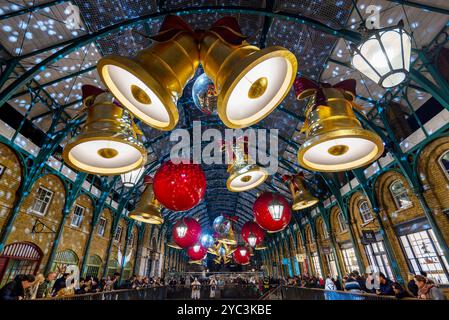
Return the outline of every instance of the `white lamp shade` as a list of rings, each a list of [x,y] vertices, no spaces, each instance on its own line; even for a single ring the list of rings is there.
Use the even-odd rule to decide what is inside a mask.
[[[200,245],[198,244],[197,244],[193,246],[193,251],[196,253],[198,253],[200,249]]]
[[[245,249],[240,249],[240,252],[241,256],[246,256],[247,252],[247,250]]]
[[[248,240],[248,244],[252,247],[254,247],[256,245],[257,239],[254,235],[250,235],[247,240]]]
[[[187,231],[187,225],[186,225],[182,223],[180,224],[176,227],[176,232],[178,237],[181,238],[182,238],[186,235]]]
[[[400,25],[399,26],[378,31],[371,36],[355,49],[352,60],[352,65],[363,74],[383,87],[388,88],[396,86],[406,79],[410,66],[411,48],[411,38]]]
[[[281,220],[283,212],[284,206],[279,202],[275,200],[274,199],[268,207],[268,209],[273,220],[277,221]]]
[[[129,188],[135,186],[140,179],[143,173],[144,173],[145,167],[143,166],[139,168],[123,174],[121,174],[121,179],[122,183],[124,186]]]

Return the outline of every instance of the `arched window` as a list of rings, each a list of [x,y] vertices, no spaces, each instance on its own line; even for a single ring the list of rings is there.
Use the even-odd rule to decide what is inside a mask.
[[[347,229],[347,225],[343,216],[342,212],[340,210],[337,214],[337,218],[339,226],[340,232],[345,232]]]
[[[412,203],[408,195],[407,190],[401,180],[395,180],[390,186],[390,191],[392,195],[396,205],[397,209],[401,209],[409,207]]]
[[[88,260],[87,267],[87,269],[85,277],[87,278],[92,277],[98,277],[102,263],[102,262],[101,258],[97,255],[91,255]]]
[[[447,179],[449,180],[449,151],[448,149],[439,159],[439,163],[443,170],[445,174]]]
[[[371,209],[367,201],[362,201],[359,205],[359,210],[363,223],[365,223],[372,220],[373,218],[372,214]]]

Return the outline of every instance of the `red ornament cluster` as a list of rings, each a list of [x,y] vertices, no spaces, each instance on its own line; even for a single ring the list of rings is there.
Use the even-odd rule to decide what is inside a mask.
[[[188,217],[181,219],[176,222],[173,227],[173,239],[177,245],[178,245],[182,248],[186,248],[195,245],[198,241],[202,230],[200,225],[195,219]],[[187,227],[187,231],[183,237],[180,237],[177,232],[177,227],[183,223]]]
[[[175,164],[170,160],[161,165],[154,177],[154,182],[153,186],[156,199],[166,208],[173,211],[186,211],[196,206],[201,201],[205,194],[206,188],[206,179],[204,173],[199,164],[189,164],[183,163]]]
[[[263,192],[256,200],[253,205],[253,210],[255,218],[256,223],[268,232],[272,233],[281,231],[290,223],[291,217],[291,211],[289,202],[285,198],[279,194],[274,193],[270,192]],[[279,203],[278,204],[283,206],[281,217],[279,220],[275,220],[270,212],[269,207],[275,202]]]
[[[236,250],[233,253],[234,262],[238,264],[243,265],[249,264],[250,260],[250,249],[244,246],[238,246]]]
[[[247,221],[243,226],[241,230],[241,234],[244,241],[248,244],[250,244],[248,238],[251,235],[255,237],[256,241],[255,245],[258,245],[262,243],[264,239],[265,233],[265,232],[257,223],[252,221]]]

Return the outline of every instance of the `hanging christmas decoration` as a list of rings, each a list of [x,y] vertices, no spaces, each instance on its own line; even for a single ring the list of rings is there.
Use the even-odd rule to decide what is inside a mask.
[[[189,247],[187,250],[187,254],[192,261],[196,261],[204,259],[207,253],[207,249],[201,246],[202,245],[198,243],[194,245]]]
[[[194,219],[189,217],[186,217],[179,220],[174,224],[173,229],[173,239],[177,245],[182,248],[186,248],[192,246],[198,242],[201,232],[201,227],[199,223]]]
[[[229,177],[227,180],[226,185],[229,190],[233,192],[243,192],[255,188],[261,184],[267,179],[268,175],[266,171],[255,163],[254,164],[249,156],[248,141],[247,137],[242,137],[234,140],[232,143],[231,141],[223,143],[223,148],[227,153],[228,159],[232,159],[232,163],[228,167],[227,172],[229,173]]]
[[[223,216],[225,215],[220,215],[216,217],[213,222],[213,228],[217,235],[223,235],[228,233],[230,228],[231,228],[231,221],[228,219]]]
[[[233,223],[237,222],[238,221],[238,217],[232,216],[223,215],[224,219],[228,222],[223,222],[227,224],[229,223],[230,227],[228,228],[226,227],[227,232],[225,233],[220,233],[218,237],[217,236],[217,241],[223,243],[230,245],[235,245],[237,242],[235,238],[235,235],[233,227]]]
[[[205,33],[200,44],[200,59],[205,72],[214,83],[217,89],[218,99],[217,106],[219,116],[226,126],[233,128],[242,128],[255,124],[270,114],[286,96],[294,80],[297,69],[297,61],[293,53],[282,47],[274,46],[261,49],[251,45],[245,41],[247,37],[242,34],[237,21],[234,17],[224,17],[216,22]]]
[[[161,165],[154,177],[154,192],[157,199],[163,206],[172,211],[186,211],[194,207],[203,199],[206,189],[206,178],[199,164],[180,163],[176,164],[170,160]]]
[[[289,223],[291,219],[291,214],[290,205],[286,199],[282,195],[269,192],[263,192],[256,200],[253,205],[253,210],[255,218],[256,223],[268,232],[272,233],[282,231]]]
[[[207,115],[217,115],[217,92],[214,84],[212,80],[204,73],[196,78],[192,88],[192,95],[193,101],[196,107],[202,112]]]
[[[364,166],[376,160],[383,153],[384,147],[382,140],[378,135],[362,127],[360,121],[356,118],[353,108],[359,108],[354,101],[356,83],[354,79],[345,80],[332,86],[326,83],[317,83],[302,77],[296,80],[294,86],[298,100],[309,98],[306,113],[306,118],[301,131],[306,133],[306,141],[298,148],[298,160],[300,165],[308,170],[328,172],[345,171]]]
[[[249,264],[250,260],[250,251],[247,247],[243,246],[239,246],[233,253],[233,256],[235,263],[242,265],[245,265]]]
[[[182,96],[184,85],[194,76],[199,63],[198,45],[194,31],[179,16],[166,15],[158,34],[152,37],[152,44],[147,48],[140,51],[136,56],[131,58],[114,55],[106,56],[99,61],[97,66],[98,72],[103,82],[123,106],[148,125],[161,130],[172,130],[178,122],[179,116],[176,105],[178,98]]]
[[[203,234],[202,234],[200,238],[200,242],[203,247],[207,249],[213,246],[215,242],[215,240],[213,236],[207,233]]]
[[[285,175],[282,177],[285,182],[288,183],[289,188],[292,195],[293,202],[292,207],[293,210],[301,210],[317,204],[319,200],[312,195],[304,185],[304,178],[302,172],[300,175],[299,173],[293,176]]]
[[[146,185],[144,192],[143,192],[140,200],[137,205],[135,209],[129,212],[128,216],[133,219],[139,221],[150,224],[162,224],[164,220],[161,213],[161,206],[154,196],[153,187],[153,179],[149,176],[145,176],[144,184]]]
[[[147,152],[143,144],[140,139],[141,132],[134,123],[131,115],[117,104],[111,94],[99,88],[89,85],[84,85],[82,88],[84,111],[82,112],[87,112],[87,121],[79,134],[71,138],[64,147],[62,154],[65,163],[77,170],[84,172],[101,175],[116,175],[128,172],[142,167],[147,162]]]
[[[134,187],[139,181],[143,174],[145,170],[145,166],[143,166],[137,169],[120,175],[123,186],[127,187],[128,188]]]
[[[256,222],[252,221],[247,221],[243,226],[241,230],[241,234],[244,241],[252,247],[254,247],[259,244],[263,242],[265,236],[265,232]]]

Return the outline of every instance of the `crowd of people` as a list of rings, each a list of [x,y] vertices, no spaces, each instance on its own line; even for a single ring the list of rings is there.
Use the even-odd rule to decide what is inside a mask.
[[[287,278],[281,278],[278,284],[296,286],[306,288],[318,288],[330,291],[344,291],[354,293],[366,293],[387,296],[393,296],[399,299],[406,298],[414,298],[428,300],[446,300],[446,296],[439,287],[436,281],[429,277],[424,271],[417,275],[409,274],[407,285],[404,287],[399,283],[391,280],[384,274],[380,272],[373,274],[367,274],[361,275],[356,269],[342,278],[338,277],[332,277],[329,275],[325,280],[320,277],[304,275]]]
[[[111,276],[100,279],[95,277],[81,278],[77,281],[72,274],[66,273],[59,276],[54,272],[49,272],[46,277],[41,274],[35,275],[18,275],[11,281],[3,286],[0,290],[0,300],[28,300],[68,296],[83,294],[105,292],[122,289],[136,289],[148,287],[164,286],[164,279],[156,277],[150,277],[134,276],[121,283],[119,273],[115,273]]]
[[[94,277],[82,278],[76,281],[72,274],[65,273],[59,276],[55,272],[51,272],[46,275],[18,275],[10,282],[3,286],[0,290],[0,300],[28,300],[103,292],[124,289],[138,289],[150,287],[167,286],[168,288],[181,287],[188,288],[191,292],[191,299],[199,299],[201,288],[207,286],[209,290],[209,298],[216,298],[218,289],[226,285],[251,285],[262,294],[279,285],[287,285],[304,288],[317,288],[329,291],[343,291],[353,293],[367,293],[388,296],[393,296],[399,299],[406,298],[415,298],[429,300],[446,300],[445,295],[434,280],[427,276],[426,272],[416,275],[410,274],[407,285],[403,287],[400,283],[392,281],[382,273],[360,275],[359,271],[355,270],[342,278],[329,276],[325,279],[305,274],[287,278],[259,277],[252,275],[244,276],[240,275],[225,277],[212,275],[208,277],[203,276],[181,275],[163,278],[155,277],[145,277],[134,275],[125,281],[120,281],[120,274],[116,273],[100,280]]]

